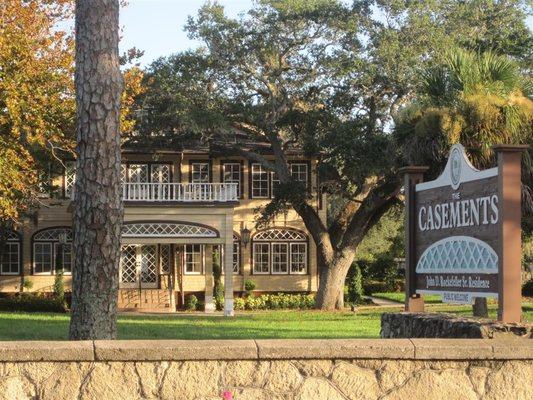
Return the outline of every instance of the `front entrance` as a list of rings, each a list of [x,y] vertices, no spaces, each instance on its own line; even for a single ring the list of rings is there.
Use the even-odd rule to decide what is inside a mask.
[[[123,245],[121,248],[120,273],[120,286],[123,288],[158,288],[158,253],[158,245]]]

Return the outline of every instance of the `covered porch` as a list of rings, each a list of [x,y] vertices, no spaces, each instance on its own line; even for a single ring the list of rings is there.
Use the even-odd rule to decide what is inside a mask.
[[[174,311],[184,304],[186,293],[203,294],[206,312],[211,312],[215,310],[213,291],[214,282],[213,265],[214,257],[218,255],[222,269],[222,279],[224,286],[224,315],[233,316],[233,289],[240,277],[234,275],[234,236],[232,231],[233,219],[232,209],[224,208],[223,214],[211,213],[211,225],[191,221],[193,214],[188,215],[188,221],[178,220],[180,216],[174,215],[166,221],[148,219],[144,220],[131,220],[130,216],[126,215],[122,233],[119,284],[120,291],[118,300],[119,308],[131,310],[142,309],[153,311]]]

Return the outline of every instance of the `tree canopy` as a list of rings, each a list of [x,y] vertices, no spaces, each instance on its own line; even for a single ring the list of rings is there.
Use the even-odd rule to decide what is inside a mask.
[[[208,3],[186,24],[190,37],[206,44],[201,49],[160,59],[146,73],[146,94],[138,99],[141,117],[137,126],[140,136],[165,138],[169,142],[191,135],[209,142],[212,149],[243,156],[275,172],[281,182],[272,201],[261,212],[257,223],[267,223],[275,215],[291,207],[299,213],[318,246],[318,259],[322,272],[317,303],[322,307],[330,308],[340,301],[340,288],[358,245],[369,228],[397,201],[400,186],[396,168],[408,162],[403,151],[409,137],[394,129],[394,116],[416,98],[425,71],[442,63],[445,50],[456,45],[479,52],[487,50],[512,57],[524,67],[531,51],[531,35],[525,24],[524,2],[518,1],[438,1],[409,2],[399,1],[355,1],[350,4],[338,1],[263,0],[258,2],[248,13],[237,18],[228,18],[218,3]],[[291,176],[287,161],[288,153],[295,145],[321,161],[322,189],[328,191],[339,205],[325,226],[309,202],[305,190],[298,190],[298,183]],[[235,140],[235,131],[254,139],[269,142],[275,159],[242,149]],[[481,23],[482,29],[472,29]]]

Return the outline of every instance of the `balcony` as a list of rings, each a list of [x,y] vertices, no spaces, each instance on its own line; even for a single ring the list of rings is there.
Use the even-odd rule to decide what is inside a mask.
[[[122,195],[124,201],[141,202],[150,202],[154,203],[163,202],[206,203],[225,202],[238,202],[238,183],[122,183]]]

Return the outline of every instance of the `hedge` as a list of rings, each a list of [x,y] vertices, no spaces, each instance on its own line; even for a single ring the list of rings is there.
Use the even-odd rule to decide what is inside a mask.
[[[295,294],[285,294],[282,293],[278,294],[268,294],[257,296],[239,297],[234,299],[234,310],[263,310],[286,309],[310,309],[314,307],[315,303],[315,296],[311,294],[307,295]]]
[[[365,295],[372,295],[373,293],[394,292],[400,292],[405,290],[405,283],[404,279],[397,279],[392,282],[374,281],[365,281],[363,284],[363,288]]]
[[[64,300],[60,300],[52,298],[43,297],[31,294],[24,294],[12,297],[0,298],[0,311],[9,311],[32,312],[44,312],[65,313],[68,311]]]

